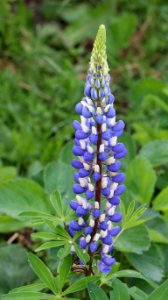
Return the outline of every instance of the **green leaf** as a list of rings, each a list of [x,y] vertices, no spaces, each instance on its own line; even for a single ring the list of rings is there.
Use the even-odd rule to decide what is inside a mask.
[[[95,282],[99,280],[99,276],[90,276],[83,278],[79,279],[73,283],[72,282],[71,286],[66,289],[63,293],[63,295],[71,294],[72,293],[83,290],[84,289],[88,286],[87,285],[88,281],[89,283],[91,282]]]
[[[150,239],[152,242],[163,243],[168,243],[168,223],[164,218],[164,217],[159,216],[147,222],[147,227],[150,238]]]
[[[162,91],[166,86],[166,84],[162,81],[152,78],[146,78],[138,81],[134,84],[132,85],[131,92],[131,98],[132,98],[134,102],[136,102],[139,107],[139,104],[143,99],[145,95],[151,94],[160,96],[162,92]]]
[[[113,299],[120,300],[130,300],[130,296],[129,295],[127,286],[118,279],[114,279],[112,283],[113,290],[114,291],[110,292],[110,300],[115,300]]]
[[[87,287],[91,300],[109,300],[109,298],[108,298],[103,290],[104,289],[102,289],[96,285],[92,283],[88,282]]]
[[[62,259],[67,256],[70,252],[71,250],[71,246],[72,248],[71,244],[68,244],[63,247],[65,248],[60,248],[57,253],[57,256],[61,259]]]
[[[0,249],[0,292],[5,293],[9,292],[9,290],[13,289],[33,280],[35,277],[32,271],[27,262],[27,253],[25,249],[18,244],[7,245],[5,244],[1,244]]]
[[[71,255],[67,255],[69,256],[66,256],[60,264],[58,268],[58,272],[59,274],[56,279],[56,284],[58,287],[58,291],[61,291],[64,285],[69,274],[72,262],[72,258]]]
[[[156,141],[152,141],[142,147],[141,152],[140,150],[139,156],[142,158],[148,159],[152,165],[156,167],[162,165],[166,165],[164,164],[168,163],[168,140],[154,140]]]
[[[14,179],[16,176],[16,169],[13,167],[0,167],[0,186],[4,185],[6,183],[12,179]]]
[[[34,232],[36,233],[32,233],[31,235],[33,239],[37,239],[50,240],[56,240],[60,239],[60,236],[56,235],[55,233],[49,232]]]
[[[12,216],[5,215],[1,215],[0,213],[0,233],[9,233],[17,231],[29,226],[30,224],[27,222],[23,222],[15,218],[10,217]]]
[[[73,169],[71,166],[61,162],[56,163],[54,162],[55,163],[50,163],[44,170],[44,183],[47,193],[52,194],[56,192],[56,190],[59,190],[61,194],[62,198],[62,203],[63,207],[65,207],[67,212],[69,209],[69,202],[71,198],[72,197],[73,197],[72,189],[73,181]]]
[[[156,290],[154,290],[151,294],[146,300],[164,300],[168,299],[168,279],[162,283]]]
[[[27,292],[38,292],[46,288],[47,286],[43,283],[37,282],[39,283],[35,283],[24,286],[22,286],[18,288],[16,288],[9,292],[11,293],[22,292],[20,291]]]
[[[130,39],[136,27],[136,22],[137,20],[135,15],[133,14],[128,13],[124,13],[119,16],[112,18],[112,20],[110,28],[110,39],[109,39],[111,50],[114,54],[114,55],[118,55],[119,51],[124,48],[128,46],[129,44]]]
[[[72,147],[74,146],[74,142],[71,140],[63,146],[60,152],[59,157],[59,161],[63,161],[61,162],[68,164],[66,165],[71,165],[71,162],[73,158]]]
[[[156,176],[155,172],[150,164],[147,160],[141,158],[137,158],[129,164],[128,169],[126,176],[126,184],[129,190],[133,193],[136,200],[142,202],[140,203],[145,203],[149,204],[150,201],[152,197],[154,191],[154,187],[156,182]]]
[[[144,225],[141,225],[134,227],[123,231],[118,238],[115,243],[117,249],[123,252],[131,252],[139,254],[140,254],[144,253],[142,252],[148,250],[150,246],[150,242],[147,229],[146,228]],[[138,236],[138,240],[137,238]]]
[[[55,232],[59,235],[66,238],[66,239],[71,240],[71,238],[67,231],[63,228],[60,226],[56,226],[55,228]]]
[[[126,132],[120,137],[120,142],[124,143],[125,146],[127,150],[127,154],[122,163],[122,168],[123,166],[125,171],[126,170],[129,163],[134,159],[136,154],[136,150],[135,143],[131,136],[131,135]]]
[[[10,216],[15,217],[13,218],[18,217],[19,214],[23,212],[32,210],[33,211],[44,212],[48,213],[50,210],[47,198],[42,188],[36,183],[30,180],[26,179],[15,179],[0,187],[0,211],[9,215]]]
[[[57,216],[62,217],[64,216],[63,211],[62,201],[60,193],[57,191],[56,190],[55,194],[51,194],[50,197],[50,201],[52,205],[55,210]]]
[[[74,245],[77,256],[86,264],[87,264],[88,260],[89,262],[90,257],[88,253],[84,253],[82,249],[80,248],[79,247],[76,243]]]
[[[152,281],[147,278],[142,274],[141,273],[134,270],[124,269],[126,270],[120,270],[113,274],[111,274],[110,279],[115,278],[115,277],[118,278],[137,278],[141,279],[145,281],[151,286],[154,288],[156,287],[156,284]],[[108,279],[108,276],[107,277]]]
[[[153,207],[155,210],[164,211],[162,212],[168,211],[168,200],[167,202],[168,196],[168,187],[165,188],[154,198],[153,203]]]
[[[125,255],[130,263],[138,270],[148,278],[154,281],[159,282],[160,282],[163,277],[164,271],[163,256],[158,246],[154,245],[152,245],[150,249],[142,254],[140,255],[136,254],[132,254],[130,253]]]
[[[59,240],[57,241],[52,241],[44,243],[40,246],[37,248],[36,247],[36,252],[37,252],[48,249],[53,248],[59,247],[64,245],[68,242],[64,240]]]
[[[134,286],[134,287],[129,288],[129,293],[134,300],[146,300],[148,296],[146,293],[137,287]]]
[[[54,282],[54,278],[51,272],[48,268],[36,255],[29,253],[28,257],[29,261],[30,264],[32,268],[41,281],[52,291],[55,293],[56,291]]]
[[[32,291],[25,292],[21,291],[23,292],[10,293],[6,295],[4,295],[0,298],[3,300],[24,300],[22,299],[27,300],[46,300],[46,299],[50,300],[54,300],[56,298],[53,296],[45,293],[35,292],[30,292]]]
[[[123,230],[135,227],[139,225],[144,223],[145,222],[151,218],[148,216],[145,217],[144,214],[147,209],[148,208],[143,205],[139,206],[136,209],[136,203],[133,199],[129,204],[127,208],[127,210],[125,206],[124,201],[121,202],[120,208],[123,216],[122,221],[122,230]]]

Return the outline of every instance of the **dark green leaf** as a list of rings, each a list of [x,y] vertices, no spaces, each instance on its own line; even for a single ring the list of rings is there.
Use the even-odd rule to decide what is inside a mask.
[[[168,299],[168,280],[167,280],[163,282],[157,289],[152,292],[152,294],[145,300],[164,300]]]
[[[88,282],[87,286],[88,290],[91,300],[109,300],[109,299],[106,295],[104,291],[99,287],[96,285],[92,283]]]
[[[110,278],[116,278],[114,277],[121,278],[138,278],[144,280],[151,286],[154,288],[156,287],[156,284],[147,278],[142,274],[141,273],[134,270],[130,270],[124,269],[126,270],[120,270],[113,274],[111,274]]]
[[[126,300],[130,300],[130,296],[129,295],[127,286],[118,279],[114,279],[112,283],[113,290],[114,291],[110,292],[110,300],[124,300],[122,299]]]
[[[160,282],[163,277],[164,267],[163,262],[163,258],[162,254],[160,250],[157,246],[153,245],[149,250],[140,255],[136,254],[130,254],[132,253],[126,254],[125,254],[130,263],[137,269],[141,272],[148,278],[154,281],[159,282]]]
[[[129,293],[134,300],[146,300],[148,295],[143,291],[137,287],[133,286],[135,287],[131,287],[129,290]]]
[[[126,252],[131,252],[139,254],[142,254],[142,252],[148,250],[150,246],[150,242],[147,230],[145,226],[141,224],[141,225],[128,229],[124,230],[121,234],[116,241],[116,248],[121,251]]]
[[[1,244],[0,251],[0,290],[2,293],[6,293],[10,290],[20,286],[24,284],[29,281],[33,280],[35,277],[32,271],[27,262],[27,253],[25,249],[18,244],[9,245]]]

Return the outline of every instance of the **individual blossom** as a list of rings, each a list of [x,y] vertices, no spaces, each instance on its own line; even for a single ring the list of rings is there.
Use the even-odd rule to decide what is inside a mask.
[[[106,49],[106,34],[104,25],[101,25],[97,34],[92,53],[84,91],[84,97],[76,106],[76,111],[80,116],[80,122],[76,120],[72,123],[75,131],[74,144],[72,151],[75,157],[72,161],[72,165],[75,169],[74,178],[75,183],[73,187],[73,191],[76,196],[70,203],[70,207],[75,211],[77,218],[69,223],[69,233],[72,237],[78,231],[80,232],[79,245],[82,249],[90,255],[90,260],[88,263],[88,274],[93,273],[93,262],[95,253],[99,255],[98,268],[103,273],[109,272],[115,260],[111,255],[114,237],[120,232],[120,226],[115,224],[122,220],[122,215],[117,209],[120,202],[120,196],[125,190],[124,182],[125,176],[120,170],[121,165],[120,160],[126,155],[127,151],[123,143],[117,141],[122,134],[125,126],[124,121],[116,119],[116,112],[114,106],[114,96],[111,92],[109,70],[107,62]]]

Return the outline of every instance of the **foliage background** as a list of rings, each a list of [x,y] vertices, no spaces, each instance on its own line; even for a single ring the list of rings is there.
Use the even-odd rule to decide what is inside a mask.
[[[0,293],[5,293],[14,288],[35,280],[35,276],[27,264],[27,251],[36,248],[30,236],[32,229],[29,222],[20,217],[20,213],[29,210],[50,212],[48,196],[56,190],[61,192],[65,206],[72,197],[71,186],[73,181],[72,176],[73,171],[70,165],[73,135],[72,120],[77,118],[74,107],[83,95],[83,87],[93,42],[98,26],[103,22],[107,28],[107,42],[108,60],[111,71],[111,86],[116,98],[115,104],[119,117],[123,118],[126,124],[126,132],[122,139],[127,146],[128,154],[123,163],[127,178],[127,193],[122,197],[126,212],[129,205],[135,199],[135,206],[145,204],[148,208],[145,214],[146,220],[140,225],[135,224],[121,236],[117,243],[117,259],[119,263],[116,268],[138,270],[150,280],[160,285],[167,277],[168,271],[167,255],[168,251],[168,85],[168,58],[167,54],[168,34],[168,25],[167,21],[168,5],[166,0],[139,0],[135,1],[117,0],[92,1],[22,0],[1,0],[0,5],[0,215]],[[141,288],[147,294],[151,292],[151,287],[138,279],[122,279],[131,287],[135,285]],[[42,256],[54,270],[56,269],[55,254],[54,250],[50,250]]]

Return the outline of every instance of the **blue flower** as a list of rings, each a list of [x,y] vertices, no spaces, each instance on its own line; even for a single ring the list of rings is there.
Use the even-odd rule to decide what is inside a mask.
[[[72,166],[77,170],[74,175],[75,184],[72,189],[75,195],[73,200],[70,201],[70,207],[76,214],[76,219],[70,222],[68,232],[73,237],[78,230],[81,234],[79,241],[79,247],[90,254],[90,261],[88,265],[88,274],[92,274],[92,265],[95,252],[100,254],[101,258],[98,262],[98,267],[101,272],[108,273],[115,262],[115,259],[110,254],[114,247],[113,242],[113,237],[117,235],[121,230],[120,226],[116,226],[115,223],[120,222],[122,218],[122,214],[118,211],[118,206],[121,202],[119,196],[125,191],[125,187],[123,183],[125,179],[124,173],[119,172],[121,165],[120,160],[126,155],[127,151],[123,143],[117,141],[122,134],[125,126],[124,121],[116,119],[116,111],[113,105],[115,99],[110,89],[110,79],[109,70],[107,62],[105,40],[105,28],[101,24],[94,45],[84,91],[85,96],[76,106],[76,111],[80,116],[80,122],[76,120],[72,123],[75,131],[74,145],[72,149],[73,154],[76,158],[72,159]]]

